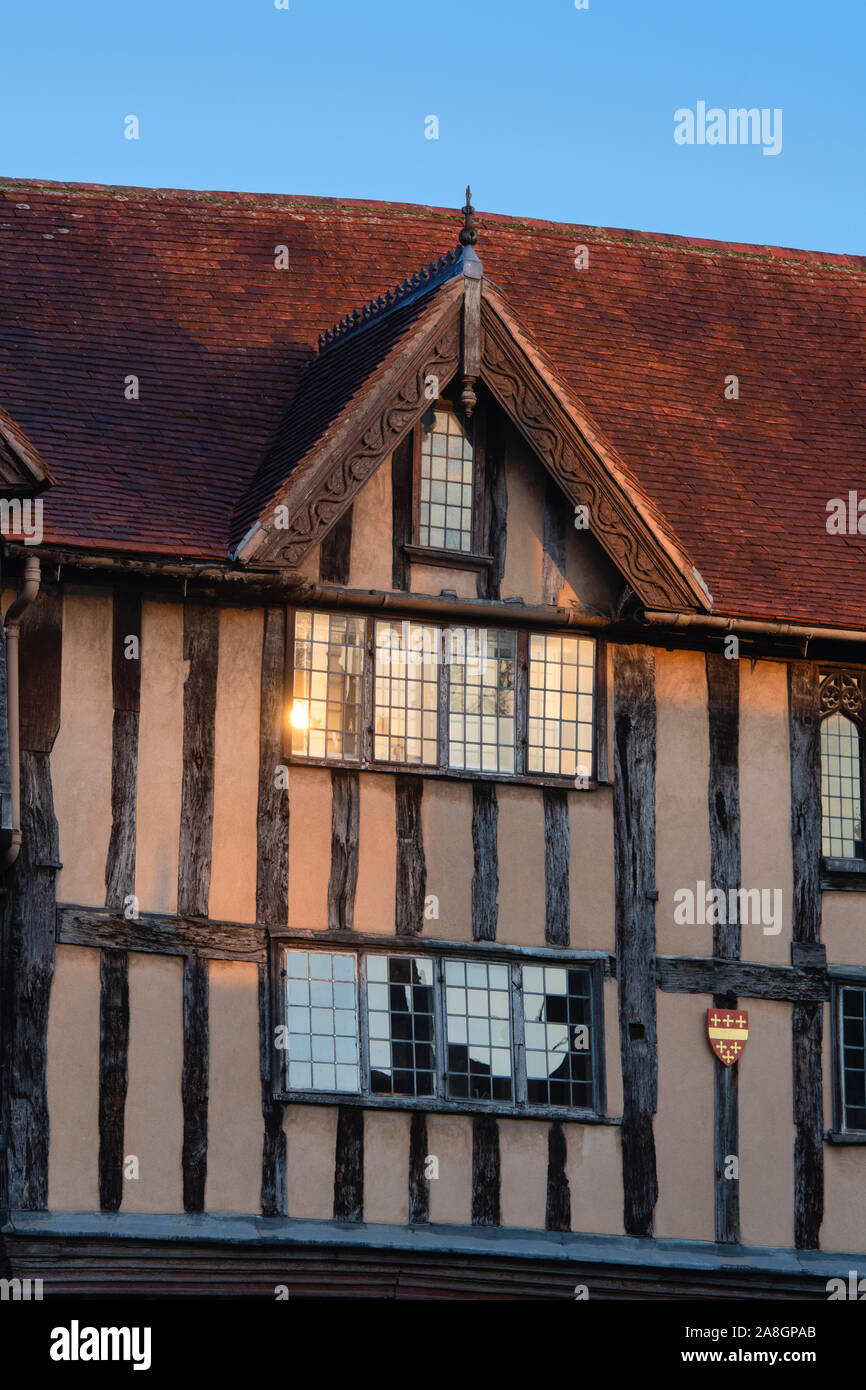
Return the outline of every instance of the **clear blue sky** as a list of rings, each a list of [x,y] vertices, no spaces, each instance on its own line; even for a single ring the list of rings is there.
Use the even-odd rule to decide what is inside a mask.
[[[567,0],[295,0],[283,11],[268,0],[24,0],[6,5],[2,25],[3,77],[0,86],[0,175],[90,182],[310,194],[459,205],[468,178],[479,209],[566,221],[865,254],[866,0],[590,0],[586,11]],[[674,111],[706,106],[783,109],[783,151],[767,157],[759,146],[679,146],[673,139]],[[140,139],[125,140],[123,122],[130,113],[140,117]],[[439,140],[425,139],[425,116],[439,117]]]

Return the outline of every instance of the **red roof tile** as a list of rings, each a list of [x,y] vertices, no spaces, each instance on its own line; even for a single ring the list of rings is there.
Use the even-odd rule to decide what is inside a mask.
[[[99,188],[8,180],[0,185],[0,402],[42,455],[57,481],[45,498],[45,542],[219,559],[228,552],[231,517],[276,437],[285,409],[322,329],[453,245],[461,220],[455,210],[310,198]],[[826,503],[857,488],[866,498],[866,259],[476,215],[484,270],[687,551],[714,595],[716,611],[866,628],[866,536],[831,536],[826,531]],[[739,400],[724,399],[725,377],[739,378]],[[276,247],[289,247],[289,270],[274,269]],[[574,269],[576,247],[588,247],[588,269]],[[125,380],[139,380],[139,400],[124,399]]]

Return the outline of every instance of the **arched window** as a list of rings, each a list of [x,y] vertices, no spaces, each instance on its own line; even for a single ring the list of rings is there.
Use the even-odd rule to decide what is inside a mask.
[[[829,858],[866,859],[863,825],[863,733],[860,721],[862,714],[862,689],[859,675],[834,674],[825,678],[821,686],[821,706],[824,717],[821,728],[822,792],[822,843],[824,856]]]

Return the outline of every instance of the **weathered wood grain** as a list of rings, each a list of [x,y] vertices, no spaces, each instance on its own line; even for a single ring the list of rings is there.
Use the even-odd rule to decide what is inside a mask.
[[[557,606],[560,592],[565,580],[566,521],[569,505],[551,477],[546,474],[544,491],[542,529],[543,556],[542,563],[542,603],[551,606]]]
[[[134,894],[136,855],[136,812],[139,729],[139,713],[133,710],[116,708],[113,716],[112,739],[112,770],[111,793],[112,826],[107,855],[105,873],[106,888],[105,903],[107,907],[122,908],[126,897]]]
[[[59,863],[59,833],[55,815],[49,755],[60,726],[62,603],[59,593],[42,591],[22,615],[19,641],[21,850],[8,879],[2,922],[2,958],[0,962],[0,1120],[7,1144],[6,1155],[0,1154],[0,1208],[45,1209],[48,1195],[49,1120],[46,1085],[46,1048],[49,1002],[55,955],[55,881]]]
[[[504,421],[499,407],[491,403],[490,408],[485,410],[485,436],[484,465],[486,482],[485,495],[485,512],[483,522],[484,552],[492,557],[491,564],[478,574],[476,588],[478,597],[499,600],[501,596],[501,585],[504,574],[507,527],[507,498]]]
[[[140,593],[133,589],[116,589],[113,598],[113,624],[112,669],[113,701],[114,709],[135,712],[140,711],[142,614]],[[135,645],[126,639],[136,638],[139,656],[133,655]]]
[[[616,946],[623,1087],[622,1148],[625,1231],[632,1236],[651,1236],[658,1192],[653,1116],[657,1106],[657,1062],[654,904],[648,893],[655,890],[655,794],[656,722],[653,651],[645,647],[621,645],[614,648],[614,733],[615,767],[614,793]]]
[[[364,1111],[361,1107],[339,1106],[335,1158],[333,1217],[340,1222],[363,1222],[364,1118]]]
[[[708,782],[708,799],[712,886],[726,892],[740,887],[739,723],[739,663],[716,653],[706,653],[706,664],[710,758]],[[740,955],[740,924],[736,921],[715,923],[713,927],[713,956],[734,960]]]
[[[185,605],[183,655],[189,663],[189,673],[184,686],[182,793],[178,878],[178,914],[207,917],[210,883],[214,797],[215,713],[219,645],[219,614],[217,609],[196,605]]]
[[[474,871],[471,888],[473,940],[495,941],[498,919],[498,800],[496,786],[493,782],[479,781],[472,784],[473,800],[472,832],[474,859]]]
[[[328,890],[328,930],[352,931],[354,922],[354,907],[359,865],[360,807],[360,777],[358,772],[339,769],[331,772],[332,792],[332,817],[331,860]]]
[[[125,1112],[128,1078],[129,1009],[128,951],[119,949],[103,949],[100,960],[100,985],[99,1122],[99,1150],[98,1161],[100,1208],[106,1211],[118,1211],[122,1204]]]
[[[7,1136],[8,1207],[31,1210],[47,1207],[48,1181],[49,1122],[46,1086],[46,1047],[49,1001],[54,968],[55,881],[59,852],[58,829],[55,813],[48,753],[24,750],[21,755],[20,781],[22,846],[11,875],[4,913],[3,992],[4,1131]],[[50,723],[50,712],[44,712],[40,724],[44,731]]]
[[[483,1114],[473,1116],[472,1181],[472,1199],[471,1208],[473,1225],[500,1226],[500,1155],[498,1122],[494,1116]]]
[[[548,1169],[547,1174],[546,1229],[557,1231],[571,1231],[571,1213],[570,1188],[566,1171],[567,1147],[564,1129],[561,1121],[555,1121],[549,1126],[548,1137]]]
[[[262,1157],[261,1210],[263,1216],[288,1216],[287,1183],[287,1144],[283,1126],[284,1104],[273,1099],[272,1061],[273,1039],[273,1020],[268,965],[259,965],[258,970],[259,1034],[260,1042],[260,1069],[262,1089],[262,1108],[264,1125]]]
[[[411,1116],[410,1131],[409,1176],[409,1209],[408,1220],[409,1224],[429,1224],[430,1200],[430,1181],[426,1176],[426,1161],[428,1153],[427,1118],[423,1112],[413,1111]]]
[[[545,896],[546,902],[545,939],[550,945],[568,946],[570,939],[570,905],[569,882],[570,858],[569,815],[567,793],[563,790],[544,787],[543,793],[545,836]]]
[[[277,769],[282,763],[282,738],[285,713],[286,615],[283,609],[272,607],[265,610],[261,670],[259,779],[257,821],[256,921],[264,927],[280,929],[288,923],[288,859],[290,816],[290,792],[278,784]],[[271,990],[280,988],[278,977],[271,984],[268,958],[264,957],[258,968],[259,990],[260,1052],[263,1127],[261,1207],[263,1216],[287,1215],[286,1139],[283,1127],[284,1106],[273,1098],[272,1058],[275,1015]]]
[[[812,1002],[829,999],[829,985],[826,972],[820,969],[802,969],[743,961],[725,961],[708,958],[657,957],[656,972],[659,989],[671,992],[732,995],[755,998],[796,1002]]]
[[[396,870],[396,932],[400,935],[416,936],[422,933],[426,890],[426,861],[424,852],[421,810],[423,791],[423,778],[415,774],[397,774],[395,782],[396,825],[397,847]]]
[[[802,661],[788,663],[793,880],[792,941],[815,947],[820,941],[822,902],[820,880],[822,838],[819,669],[817,663]],[[818,1249],[824,1202],[823,1106],[822,1057],[823,1019],[822,996],[795,1006],[792,1012],[793,1098],[795,1133],[794,1160],[794,1208],[795,1244],[798,1249]]]
[[[821,779],[819,669],[815,662],[791,662],[789,666],[790,767],[793,870],[792,935],[796,942],[818,942],[820,938],[821,906],[820,873],[821,836]]]
[[[181,1083],[183,1118],[182,1171],[184,1211],[201,1213],[204,1209],[207,1157],[209,1080],[209,980],[207,958],[190,954],[184,961],[183,998],[183,1061]]]
[[[62,597],[59,591],[42,588],[34,601],[22,614],[20,626],[19,684],[20,688],[20,746],[22,750],[50,753],[60,726],[61,697],[62,629]]]
[[[119,911],[62,904],[56,910],[56,938],[59,943],[104,948],[115,946],[122,939],[124,948],[132,951],[171,955],[197,954],[206,958],[250,961],[263,964],[266,960],[268,933],[264,927],[147,913],[141,913],[137,919],[126,920]]]
[[[392,589],[399,591],[409,591],[410,561],[403,547],[412,543],[412,488],[414,431],[410,431],[393,452],[392,457],[392,526],[393,534]]]
[[[794,1161],[794,1235],[796,1249],[818,1249],[820,1244],[820,1232],[824,1208],[823,1093],[822,1065],[823,1009],[819,1003],[794,1006],[792,1025],[794,1090],[793,1095],[795,1134]]]
[[[321,543],[319,561],[319,578],[321,582],[345,586],[349,585],[353,518],[353,507],[350,506],[339,520],[324,537]]]
[[[737,660],[730,660],[720,653],[706,653],[706,666],[709,746],[708,805],[711,858],[711,884],[726,894],[740,886],[741,863],[739,787],[739,666]],[[716,1241],[735,1244],[740,1240],[738,1178],[726,1177],[729,1156],[738,1156],[738,1068],[724,1065],[718,1058],[714,1058],[714,1212]],[[734,961],[741,953],[741,931],[737,915],[713,926],[713,956]],[[721,995],[714,992],[714,1005],[725,1008]],[[731,995],[729,1007],[737,1008],[737,996]]]

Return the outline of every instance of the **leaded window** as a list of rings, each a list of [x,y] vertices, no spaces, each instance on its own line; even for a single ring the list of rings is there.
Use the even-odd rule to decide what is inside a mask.
[[[821,741],[822,845],[825,857],[840,859],[861,859],[865,857],[863,822],[863,778],[862,683],[859,675],[835,671],[823,679],[821,686],[821,706],[822,712]]]
[[[480,770],[513,774],[515,767],[517,633],[510,631],[459,628],[452,631],[449,685],[449,766],[456,769]]]
[[[440,647],[440,630],[436,627],[407,622],[402,623],[378,621],[376,625],[375,719],[374,740],[374,757],[381,761],[412,764],[436,764],[438,752],[438,702]]]
[[[364,618],[299,610],[295,617],[293,696],[290,717],[292,753],[302,756],[356,761],[360,754],[361,711],[365,629]]]
[[[839,989],[840,1065],[841,1094],[843,1125],[845,1130],[866,1131],[866,988],[846,986]]]
[[[393,946],[352,952],[304,944],[282,944],[279,957],[281,982],[276,1035],[277,1093],[289,1099],[361,1094],[369,1104],[412,1108],[427,1103],[442,1109],[493,1108],[511,1112],[574,1111],[594,1115],[604,1112],[601,960],[538,960],[520,950],[509,959],[483,958],[454,946],[395,950]]]
[[[467,553],[472,551],[473,517],[473,444],[457,413],[440,402],[422,417],[420,441],[418,521],[418,541],[421,546]]]
[[[594,643],[590,639],[534,634],[529,637],[529,684],[528,771],[575,776],[581,767],[588,776],[592,763],[593,731],[593,686],[595,651]]]

